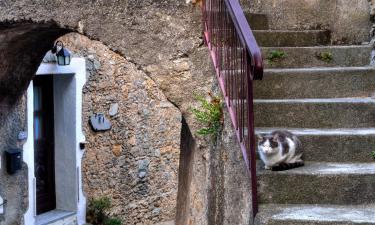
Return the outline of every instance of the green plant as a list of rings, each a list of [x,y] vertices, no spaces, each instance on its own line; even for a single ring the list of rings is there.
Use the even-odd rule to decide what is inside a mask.
[[[321,53],[316,53],[316,56],[319,60],[329,63],[333,60],[333,54],[330,52],[319,52]]]
[[[118,218],[109,218],[111,219],[107,219],[104,224],[105,225],[120,225],[122,224],[122,220]]]
[[[88,206],[87,213],[87,222],[88,222],[94,225],[121,225],[122,221],[118,218],[110,218],[108,215],[108,210],[110,210],[111,206],[111,200],[107,197],[100,197],[102,198],[95,199],[91,199]]]
[[[223,121],[223,104],[220,98],[209,93],[210,99],[211,100],[207,100],[207,99],[201,96],[197,96],[196,99],[201,103],[201,108],[197,109],[197,108],[191,110],[195,117],[197,121],[204,125],[204,127],[195,132],[199,135],[204,136],[211,136],[214,138],[216,138],[221,128]]]
[[[373,158],[375,159],[375,151],[374,151],[371,153]]]
[[[286,57],[286,53],[280,50],[272,50],[272,51],[268,53],[267,58],[266,58],[269,63],[272,63],[282,59]]]

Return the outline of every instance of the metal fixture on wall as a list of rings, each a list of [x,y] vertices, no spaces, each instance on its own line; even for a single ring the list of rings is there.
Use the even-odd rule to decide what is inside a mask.
[[[92,115],[90,118],[90,124],[93,130],[97,132],[100,131],[105,131],[110,130],[112,126],[110,121],[105,117],[103,113],[97,113],[99,114]]]
[[[69,51],[65,48],[64,47],[63,42],[59,41],[57,41],[54,46],[51,52],[56,55],[57,64],[61,66],[63,66],[70,65],[71,57],[71,55]]]
[[[22,150],[20,149],[9,149],[5,151],[6,161],[7,172],[12,175],[13,174],[14,174],[19,170],[22,168]]]

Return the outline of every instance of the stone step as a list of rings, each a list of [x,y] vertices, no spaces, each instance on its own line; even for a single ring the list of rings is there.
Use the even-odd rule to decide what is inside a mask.
[[[298,136],[302,144],[304,153],[304,160],[311,161],[345,162],[375,162],[370,153],[375,150],[375,128],[349,129],[318,129],[288,128],[288,130]],[[275,130],[284,130],[287,128],[258,128],[256,128],[256,134],[268,134]]]
[[[254,101],[255,105],[254,109],[255,115],[255,126],[260,127],[268,127],[272,126],[281,127],[287,127],[291,128],[295,127],[314,128],[338,128],[343,127],[350,128],[375,127],[375,98],[339,98],[337,99],[297,99],[261,100],[259,99]]]
[[[259,46],[266,47],[282,47],[309,46],[326,45],[330,43],[330,32],[325,30],[308,30],[302,31],[280,30],[252,30]]]
[[[375,67],[335,67],[313,68],[283,69],[265,69],[263,80],[254,82],[254,96],[258,99],[281,99],[285,98],[289,99],[310,98],[335,98],[358,97],[370,97],[375,91]]]
[[[265,204],[259,206],[259,212],[256,217],[255,225],[297,225],[295,224],[304,225],[354,225],[352,224],[361,225],[375,225],[375,205],[349,205],[345,206],[339,205],[291,205],[283,204],[279,205],[275,204]]]
[[[305,162],[305,166],[285,171],[275,172],[263,169],[260,162],[258,168],[258,189],[259,203],[264,204],[330,204],[347,205],[370,204],[375,203],[375,163],[338,163],[316,162]]]
[[[246,9],[248,10],[244,10],[244,13],[252,30],[268,30],[269,28],[269,24],[268,19],[266,14],[254,13],[250,12],[250,10]]]
[[[303,47],[268,47],[262,48],[263,58],[264,58],[265,68],[298,68],[321,67],[335,67],[339,66],[346,67],[366,66],[370,64],[370,62],[372,47],[368,45],[360,45],[356,46],[325,46]],[[271,52],[276,50],[285,54],[285,56],[281,58],[272,60],[270,59],[272,55]],[[330,55],[332,56],[331,61],[327,60],[327,62],[320,57],[328,56]],[[325,59],[330,59],[326,57]]]

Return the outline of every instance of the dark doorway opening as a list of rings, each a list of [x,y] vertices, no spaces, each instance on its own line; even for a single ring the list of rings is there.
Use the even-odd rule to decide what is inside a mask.
[[[33,81],[34,95],[34,150],[36,186],[36,207],[37,215],[56,209],[55,173],[55,155],[54,148],[55,150],[54,129],[54,106],[53,77],[49,74],[44,76],[36,76]]]

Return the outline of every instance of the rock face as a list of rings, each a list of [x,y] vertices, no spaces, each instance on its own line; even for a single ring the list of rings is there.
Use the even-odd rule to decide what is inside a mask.
[[[83,107],[84,131],[88,142],[83,162],[84,191],[89,199],[106,196],[112,199],[113,207],[110,213],[123,219],[124,224],[153,224],[166,221],[174,220],[177,200],[178,172],[180,150],[181,114],[179,110],[169,102],[153,81],[144,73],[136,68],[136,66],[97,41],[92,41],[85,37],[76,33],[71,33],[61,38],[67,48],[77,55],[85,57],[87,62],[88,80],[84,88]],[[93,132],[88,123],[88,119],[93,113],[104,112],[106,117],[112,122],[112,130],[105,132]],[[119,108],[111,116],[108,110],[115,107]]]
[[[7,224],[16,224],[16,220],[21,223],[24,211],[27,207],[27,168],[25,164],[22,166],[22,170],[18,171],[16,174],[12,175],[7,174],[6,169],[6,165],[3,151],[9,148],[13,148],[22,147],[22,143],[17,141],[17,135],[20,131],[24,131],[26,128],[26,113],[25,109],[26,99],[22,98],[17,101],[13,107],[5,105],[0,105],[0,122],[1,126],[0,133],[1,168],[0,175],[0,195],[4,199],[8,201],[4,206],[4,212],[6,217],[2,214],[0,214],[0,222]]]
[[[11,114],[18,119],[11,121],[2,131],[6,137],[15,137],[25,122],[25,117],[18,117],[16,113],[25,111],[25,105],[16,102],[23,96],[29,81],[33,76],[44,55],[52,46],[55,39],[71,31],[77,31],[91,38],[102,42],[118,55],[101,50],[106,55],[102,61],[96,54],[96,50],[87,50],[89,70],[101,71],[101,75],[92,75],[85,90],[84,101],[84,122],[91,113],[107,113],[113,103],[119,103],[118,115],[107,116],[113,123],[113,129],[106,133],[94,133],[85,125],[86,134],[90,142],[84,161],[85,189],[89,196],[104,193],[114,197],[115,214],[125,214],[129,224],[145,220],[145,223],[158,222],[173,218],[175,203],[171,201],[177,190],[176,182],[178,166],[175,162],[176,147],[180,139],[174,131],[180,128],[175,123],[174,113],[178,113],[155,86],[156,84],[171,102],[178,106],[186,117],[189,128],[194,133],[195,125],[189,114],[189,107],[194,104],[194,94],[206,94],[210,88],[213,77],[211,61],[201,38],[200,8],[194,8],[179,0],[163,1],[129,1],[125,0],[73,1],[62,1],[58,0],[37,2],[28,0],[10,1],[0,1],[0,62],[0,105],[5,102],[4,115]],[[197,145],[201,149],[192,169],[193,177],[190,185],[196,188],[182,194],[193,197],[184,202],[186,217],[194,221],[192,224],[204,224],[206,220],[207,203],[205,195],[206,185],[205,162],[200,156],[208,148],[204,145]],[[14,193],[22,201],[27,200],[23,196],[25,185],[14,177],[4,181],[4,176],[1,176],[0,193],[5,198],[11,197],[4,189],[20,190]],[[7,206],[5,225],[21,223],[23,207],[21,203],[15,204],[18,215],[9,214]],[[118,207],[127,195],[134,204],[129,204],[124,208]],[[85,49],[72,44],[71,48],[79,53]],[[105,181],[101,181],[103,173],[111,175]],[[149,160],[149,165],[145,166],[142,160]],[[156,169],[155,164],[159,164],[163,170]],[[140,197],[145,197],[147,201],[139,201]],[[159,183],[153,183],[156,176]],[[156,135],[161,140],[155,141]],[[98,162],[98,169],[93,162]],[[26,175],[19,178],[26,180]],[[159,198],[159,193],[165,193]]]

